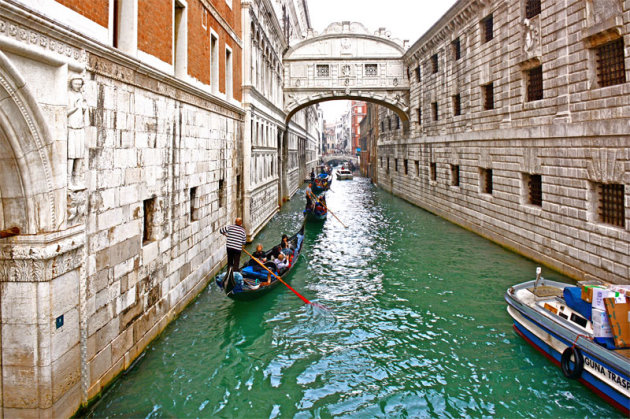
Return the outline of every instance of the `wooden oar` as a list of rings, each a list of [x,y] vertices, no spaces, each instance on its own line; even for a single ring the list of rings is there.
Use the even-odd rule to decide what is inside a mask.
[[[317,196],[315,196],[311,191],[311,195],[315,198],[315,200],[319,203],[339,221],[345,228],[348,228],[332,211],[322,202],[319,200]]]
[[[300,294],[297,291],[284,281],[277,275],[269,269],[260,261],[248,252],[247,250],[243,249],[243,251],[262,267],[275,277],[283,284],[287,287],[301,299],[304,303],[313,305],[314,304]]]

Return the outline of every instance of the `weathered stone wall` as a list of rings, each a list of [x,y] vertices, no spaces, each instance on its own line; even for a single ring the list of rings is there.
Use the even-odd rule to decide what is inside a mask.
[[[476,232],[578,279],[598,278],[614,282],[630,282],[630,136],[626,127],[630,109],[630,56],[628,52],[630,21],[630,2],[574,0],[566,3],[542,1],[541,13],[525,21],[525,1],[513,0],[507,2],[461,1],[409,50],[405,57],[411,81],[411,135],[405,135],[404,130],[385,130],[380,137],[378,165],[379,184],[406,199]],[[613,39],[624,41],[625,82],[606,87],[599,86],[595,48]],[[624,191],[622,216],[625,225],[614,225],[603,221],[599,212],[602,200],[597,191],[600,185],[623,185]],[[528,99],[529,71],[542,65],[543,79],[542,100]],[[538,174],[542,180],[542,204],[529,203],[529,178]],[[493,39],[483,42],[483,21],[493,15]],[[491,109],[486,109],[487,86],[491,83],[494,97]],[[492,188],[488,194],[486,178],[491,172]],[[461,58],[457,58],[454,51],[459,38]],[[459,95],[460,115],[456,114],[456,95]],[[382,111],[380,120],[386,122],[387,112]],[[406,159],[409,172],[403,173]],[[435,169],[435,181],[431,172],[432,163]],[[459,166],[459,183],[455,173]]]

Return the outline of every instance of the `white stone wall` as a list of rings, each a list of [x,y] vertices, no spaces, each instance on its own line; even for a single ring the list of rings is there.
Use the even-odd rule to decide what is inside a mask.
[[[630,81],[629,27],[630,2],[572,0],[568,4],[543,1],[541,14],[524,23],[524,1],[512,0],[507,2],[492,1],[482,6],[476,1],[461,1],[409,50],[405,57],[411,79],[410,134],[384,132],[379,140],[379,184],[406,199],[529,257],[553,267],[577,279],[598,279],[628,283],[630,276],[630,138],[626,127],[630,109],[630,83],[598,87],[594,47],[621,35],[624,40],[626,80]],[[598,200],[593,188],[597,183],[625,185],[625,228],[602,223],[597,213]],[[543,100],[527,102],[527,71],[539,65],[543,67]],[[542,206],[528,205],[526,195],[529,189],[524,180],[530,173],[542,176]],[[491,14],[494,21],[493,39],[482,43],[480,21]],[[484,111],[482,86],[492,81],[494,89],[494,109]],[[493,194],[483,193],[483,169],[492,169]],[[460,166],[460,186],[452,186],[452,165]],[[462,116],[454,115],[453,97],[460,93]],[[462,58],[455,60],[452,41],[460,38]],[[431,56],[438,55],[438,72],[433,74]],[[437,165],[436,181],[430,179],[430,163]],[[438,104],[438,121],[433,120],[432,103]],[[418,122],[418,107],[422,109],[422,124]],[[404,160],[408,160],[408,174],[404,174]],[[392,165],[396,157],[399,163],[397,172]],[[388,174],[385,166],[388,158],[391,166]],[[420,81],[416,75],[418,65],[421,69]],[[417,160],[420,174],[413,169]]]

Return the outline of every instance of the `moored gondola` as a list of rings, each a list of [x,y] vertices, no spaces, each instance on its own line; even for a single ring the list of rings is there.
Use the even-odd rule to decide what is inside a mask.
[[[317,176],[311,186],[312,190],[315,194],[319,194],[328,190],[329,190],[333,179],[332,175],[326,173],[322,173]]]
[[[252,259],[250,259],[241,268],[239,273],[232,273],[230,269],[226,272],[217,276],[215,280],[217,284],[226,294],[231,299],[242,301],[249,301],[258,298],[274,289],[280,284],[279,280],[271,275]],[[293,252],[291,262],[288,268],[279,272],[275,264],[268,260],[265,265],[270,270],[284,280],[293,269],[297,263],[302,248],[304,236],[304,222],[299,231],[288,239],[288,241]],[[267,260],[272,258],[274,249],[272,248],[264,253]],[[262,283],[267,281],[268,277],[270,278],[270,283],[266,286]]]

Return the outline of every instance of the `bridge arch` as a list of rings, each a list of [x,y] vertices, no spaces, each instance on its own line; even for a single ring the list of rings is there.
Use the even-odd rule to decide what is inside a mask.
[[[372,34],[361,23],[355,22],[337,22],[329,25],[320,36],[310,30],[306,39],[290,48],[284,55],[284,97],[286,121],[290,121],[294,114],[305,107],[324,101],[345,99],[371,102],[387,107],[395,112],[404,122],[409,120],[409,80],[404,67],[403,57],[407,44],[391,37],[384,28]]]

